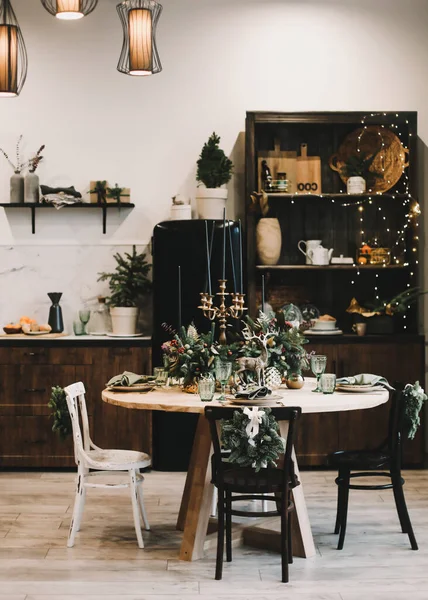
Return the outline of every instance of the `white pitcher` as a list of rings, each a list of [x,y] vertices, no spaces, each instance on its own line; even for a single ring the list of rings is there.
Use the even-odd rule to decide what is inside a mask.
[[[312,250],[313,250],[322,244],[322,240],[308,240],[306,241],[302,240],[298,242],[298,249],[305,255],[306,259],[306,264],[311,265],[309,264],[313,264],[312,260],[309,253],[311,249]],[[301,246],[303,243],[305,246],[305,250],[303,250]]]
[[[327,249],[321,246],[317,246],[317,247],[309,249],[307,253],[310,258],[313,265],[328,265],[330,262],[333,253],[333,249]]]

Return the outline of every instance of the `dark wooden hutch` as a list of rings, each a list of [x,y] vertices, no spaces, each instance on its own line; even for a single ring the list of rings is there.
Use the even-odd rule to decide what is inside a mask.
[[[344,334],[339,336],[310,336],[308,349],[328,356],[328,372],[335,372],[339,376],[368,372],[382,374],[391,381],[413,382],[424,379],[424,338],[419,333],[417,304],[411,306],[405,317],[394,317],[394,333],[387,335],[370,335],[359,337],[352,333],[353,316],[345,312],[352,298],[356,297],[361,305],[378,297],[387,300],[406,289],[418,285],[418,232],[416,219],[407,220],[411,204],[422,201],[417,196],[416,144],[417,140],[417,116],[415,112],[383,113],[337,112],[293,113],[248,112],[246,122],[246,182],[247,270],[250,313],[255,315],[261,298],[261,275],[266,275],[266,300],[277,310],[287,303],[299,304],[312,303],[323,313],[333,314]],[[347,135],[364,124],[384,127],[400,133],[400,139],[409,150],[409,165],[396,185],[386,193],[349,196],[337,172],[330,168],[329,161]],[[301,143],[307,143],[309,154],[321,157],[322,190],[320,194],[269,193],[269,213],[265,216],[278,218],[282,234],[282,254],[276,266],[258,265],[256,243],[256,227],[260,216],[253,212],[249,195],[260,190],[260,159],[277,147],[284,151],[299,151]],[[303,416],[298,442],[299,464],[315,466],[323,465],[327,454],[338,449],[369,448],[378,443],[387,427],[388,405],[371,410]],[[405,224],[405,232],[400,242],[400,259],[386,266],[352,265],[307,266],[297,247],[298,240],[321,239],[325,247],[334,249],[334,254],[355,257],[363,239],[378,238],[385,247],[394,247]],[[422,427],[413,443],[407,444],[405,462],[414,465],[422,464],[424,449]]]

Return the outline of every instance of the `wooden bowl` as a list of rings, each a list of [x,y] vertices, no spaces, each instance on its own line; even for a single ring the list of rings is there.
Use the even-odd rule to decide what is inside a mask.
[[[7,334],[18,334],[22,332],[22,330],[21,326],[16,326],[8,325],[3,327],[3,331]]]

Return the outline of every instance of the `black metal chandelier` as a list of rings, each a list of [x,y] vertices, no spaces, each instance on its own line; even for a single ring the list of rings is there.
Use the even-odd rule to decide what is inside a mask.
[[[15,97],[19,95],[26,80],[28,63],[26,48],[20,27],[15,14],[11,5],[10,0],[0,0],[0,97]]]
[[[47,11],[59,19],[66,20],[76,20],[88,15],[97,7],[98,0],[40,0]]]
[[[146,76],[159,73],[162,69],[156,45],[156,29],[162,10],[162,5],[153,0],[125,0],[117,5],[117,10],[122,23],[124,37],[122,50],[117,69],[122,73],[134,76]]]

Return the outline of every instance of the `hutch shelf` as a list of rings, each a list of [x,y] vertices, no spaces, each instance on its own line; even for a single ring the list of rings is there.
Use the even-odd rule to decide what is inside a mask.
[[[335,317],[344,335],[326,336],[309,336],[308,350],[328,356],[328,372],[334,372],[339,376],[368,372],[378,373],[393,381],[413,382],[424,379],[424,340],[418,320],[418,304],[412,305],[405,316],[394,316],[394,333],[387,335],[367,335],[361,338],[352,333],[353,317],[345,311],[354,297],[362,305],[389,300],[404,290],[418,286],[418,260],[419,242],[417,218],[409,218],[412,208],[423,204],[418,196],[417,159],[417,113],[413,112],[334,112],[292,113],[248,112],[246,122],[246,218],[249,313],[254,317],[261,304],[261,282],[264,275],[266,300],[276,312],[289,303],[297,305],[310,304]],[[402,161],[396,184],[380,193],[347,194],[345,185],[337,171],[330,167],[332,158],[357,131],[366,126],[373,126],[383,133],[379,137],[383,144],[383,134],[399,136],[407,162]],[[388,406],[371,411],[370,415],[355,414],[337,415],[304,415],[305,424],[300,430],[308,435],[299,439],[297,446],[301,463],[313,466],[324,465],[326,454],[339,448],[348,449],[365,445],[368,449],[378,442],[379,432],[386,432]],[[253,198],[262,191],[262,160],[266,161],[274,180],[293,179],[293,160],[298,159],[302,148],[318,163],[319,177],[312,193],[296,193],[296,186],[290,192],[265,192],[263,215]],[[257,226],[260,218],[277,218],[281,229],[282,246],[278,265],[263,265],[257,254]],[[300,240],[321,240],[324,247],[333,250],[333,256],[352,257],[354,264],[305,265],[305,258],[297,246]],[[361,265],[357,263],[358,250],[365,244],[391,249],[391,265]],[[406,464],[423,464],[422,427],[415,442],[407,446]],[[351,432],[349,439],[344,439],[345,432]],[[279,171],[287,174],[277,177]]]

